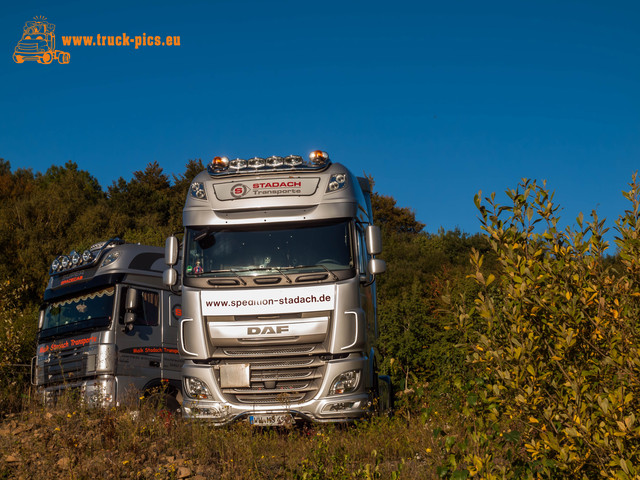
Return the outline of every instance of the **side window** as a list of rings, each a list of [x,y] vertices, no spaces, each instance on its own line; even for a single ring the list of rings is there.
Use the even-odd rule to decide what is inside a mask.
[[[137,307],[134,311],[135,315],[135,320],[134,325],[145,326],[157,326],[159,323],[159,296],[158,292],[143,290],[137,287],[138,296],[137,303]],[[125,305],[125,301],[128,289],[126,288],[121,291],[121,296],[119,318],[119,323],[124,325]]]
[[[135,325],[156,326],[159,324],[159,295],[157,292],[145,291],[140,291],[141,298],[138,309],[136,312],[136,320]]]

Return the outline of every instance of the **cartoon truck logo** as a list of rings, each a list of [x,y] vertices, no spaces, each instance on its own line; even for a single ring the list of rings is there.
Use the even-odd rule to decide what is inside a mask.
[[[16,46],[13,55],[13,60],[17,63],[22,63],[26,61],[36,61],[43,64],[50,64],[53,60],[57,60],[61,64],[68,64],[70,60],[70,53],[56,50],[55,34],[54,36],[55,25],[49,22],[45,21],[47,19],[40,17],[35,17],[34,21],[27,21],[23,28],[23,34],[21,39]]]

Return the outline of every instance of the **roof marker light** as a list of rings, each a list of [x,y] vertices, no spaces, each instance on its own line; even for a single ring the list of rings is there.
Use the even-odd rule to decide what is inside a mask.
[[[202,200],[207,198],[206,192],[205,192],[204,188],[204,184],[200,182],[193,182],[190,187],[190,192],[192,196],[198,199]]]
[[[317,165],[322,165],[328,162],[329,160],[329,156],[326,152],[318,150],[311,152],[309,156],[310,161],[314,164]]]
[[[248,167],[251,168],[263,168],[266,164],[264,158],[254,157],[248,161]]]
[[[230,161],[230,165],[229,166],[231,169],[238,170],[242,169],[247,167],[247,161],[243,159],[237,158],[235,159]]]
[[[327,188],[326,192],[334,192],[343,188],[348,184],[346,183],[347,175],[344,173],[336,173],[338,174],[333,174],[330,178]]]
[[[279,156],[272,156],[268,158],[267,157],[266,162],[267,166],[272,168],[282,166],[284,162],[283,158]]]
[[[117,260],[120,254],[119,250],[114,252],[112,251],[105,257],[101,265],[102,268],[111,264]]]
[[[212,160],[209,166],[210,169],[215,172],[220,172],[228,169],[229,165],[229,160],[228,158],[223,156],[224,157],[215,156]]]
[[[295,155],[290,155],[286,157],[285,156],[284,163],[285,165],[290,166],[296,166],[300,165],[304,162],[303,161],[302,157]]]

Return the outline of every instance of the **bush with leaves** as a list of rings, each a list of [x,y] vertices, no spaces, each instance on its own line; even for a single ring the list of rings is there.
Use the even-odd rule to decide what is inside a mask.
[[[634,175],[630,191],[623,193],[632,205],[617,222],[617,242],[622,268],[616,271],[603,255],[608,246],[603,236],[607,230],[594,210],[590,223],[578,216],[576,228],[559,229],[558,207],[544,184],[523,180],[516,189],[507,191],[509,205],[497,205],[494,194],[483,204],[480,195],[476,196],[476,204],[481,214],[482,225],[501,264],[502,272],[498,277],[483,274],[482,256],[476,253],[472,260],[476,270],[475,277],[481,288],[472,310],[460,308],[459,327],[468,334],[469,359],[479,379],[467,405],[468,415],[482,424],[482,431],[470,423],[470,440],[484,449],[460,453],[469,470],[487,478],[516,473],[508,467],[510,463],[526,465],[526,476],[544,475],[577,478],[636,478],[640,473],[640,430],[636,417],[640,403],[640,185]],[[497,458],[490,445],[504,432],[521,438],[521,447],[511,459]]]

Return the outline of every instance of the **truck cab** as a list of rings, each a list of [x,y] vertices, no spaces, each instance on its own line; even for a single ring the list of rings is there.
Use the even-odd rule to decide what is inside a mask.
[[[16,63],[22,63],[26,61],[37,61],[38,63],[49,64],[55,59],[61,64],[68,64],[70,60],[70,53],[56,50],[55,29],[55,25],[49,22],[38,20],[26,22],[23,28],[23,34],[15,48],[13,58]]]
[[[179,348],[183,360],[183,414],[189,418],[203,418],[220,425],[244,418],[254,425],[283,425],[298,421],[345,422],[370,414],[377,404],[390,404],[388,378],[378,378],[375,342],[377,335],[375,276],[385,271],[384,261],[374,258],[381,250],[380,230],[372,224],[369,181],[352,174],[344,165],[332,163],[326,152],[316,151],[306,160],[299,156],[240,159],[217,157],[192,182],[183,213],[185,232],[182,250],[184,260],[182,268],[183,314],[179,331]],[[180,249],[176,237],[167,239],[165,280],[169,286],[177,284],[178,272],[174,266]]]
[[[94,245],[81,253],[75,252],[57,257],[51,265],[50,275],[39,317],[37,351],[33,361],[33,380],[43,401],[51,401],[64,392],[74,392],[86,403],[93,406],[113,406],[137,400],[140,395],[155,395],[170,408],[177,408],[181,395],[181,361],[176,343],[178,323],[181,313],[181,298],[179,293],[166,288],[162,280],[164,252],[162,248],[135,244],[128,244],[118,239],[111,239]]]

